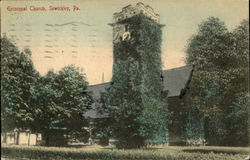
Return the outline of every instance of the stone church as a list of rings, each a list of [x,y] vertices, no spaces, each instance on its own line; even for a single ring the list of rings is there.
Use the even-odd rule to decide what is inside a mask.
[[[179,126],[178,126],[178,112],[179,112],[178,108],[183,105],[183,98],[189,87],[188,87],[191,80],[194,66],[185,66],[177,68],[166,70],[161,71],[160,79],[161,77],[163,85],[162,93],[168,98],[168,107],[169,111],[173,113],[172,123],[169,127],[169,134],[168,141],[171,146],[171,144],[175,145],[181,142],[181,134],[178,130]],[[108,25],[113,26],[113,46],[122,41],[129,41],[132,37],[130,30],[130,25],[126,23],[118,23],[128,19],[137,15],[141,14],[148,18],[153,22],[159,26],[164,27],[165,25],[160,24],[160,18],[158,14],[154,13],[154,11],[151,7],[140,2],[134,6],[130,5],[123,7],[121,12],[113,14],[113,23]],[[102,106],[101,98],[101,94],[114,85],[115,81],[112,80],[111,82],[98,84],[94,85],[88,86],[87,90],[93,97],[94,101],[92,104],[91,109],[87,111],[84,115],[84,117],[89,119],[93,121],[95,119],[105,118],[109,118],[109,114],[107,110],[105,110]],[[114,50],[114,64],[119,60],[119,57],[116,55]],[[115,64],[113,67],[113,77],[116,73],[114,70]],[[158,56],[161,58],[161,52]]]

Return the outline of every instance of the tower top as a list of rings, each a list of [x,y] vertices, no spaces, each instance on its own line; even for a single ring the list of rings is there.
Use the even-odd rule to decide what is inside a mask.
[[[160,19],[158,14],[154,13],[154,12],[153,8],[148,5],[144,5],[141,1],[134,6],[130,5],[123,7],[121,12],[117,12],[113,14],[113,23],[116,23],[120,21],[131,17],[140,14],[142,14],[151,19],[157,23],[160,23]]]

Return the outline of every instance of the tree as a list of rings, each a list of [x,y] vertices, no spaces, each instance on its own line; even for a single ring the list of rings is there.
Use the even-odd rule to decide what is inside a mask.
[[[237,28],[232,31],[232,36],[234,39],[235,48],[234,49],[234,61],[231,62],[231,78],[229,82],[230,86],[227,92],[232,95],[231,97],[233,100],[229,107],[228,111],[224,114],[226,114],[225,118],[225,122],[230,123],[227,128],[228,128],[228,133],[226,141],[233,145],[248,145],[249,138],[247,142],[246,138],[249,133],[247,129],[249,126],[248,119],[249,115],[248,108],[250,105],[249,92],[247,86],[249,86],[249,20],[243,20]]]
[[[186,64],[194,64],[196,69],[193,76],[190,86],[192,88],[186,98],[186,101],[188,110],[199,110],[198,116],[203,115],[205,119],[204,124],[205,139],[211,144],[227,145],[232,142],[228,142],[229,135],[233,133],[229,129],[230,122],[227,116],[235,110],[231,106],[236,103],[243,94],[241,94],[242,91],[246,93],[244,89],[246,85],[246,67],[249,51],[248,44],[249,42],[246,25],[247,26],[245,21],[242,26],[235,30],[241,30],[230,33],[227,29],[224,23],[217,18],[211,17],[206,21],[202,22],[196,35],[192,36],[188,44],[186,52],[187,53]],[[236,113],[232,114],[236,116]]]
[[[202,22],[199,26],[198,33],[192,37],[189,41],[188,46],[186,51],[187,55],[186,62],[188,64],[194,64],[196,69],[193,75],[192,81],[190,85],[191,90],[189,95],[186,97],[189,108],[195,107],[208,119],[213,123],[216,127],[212,129],[210,125],[207,129],[207,137],[213,137],[216,135],[210,135],[211,131],[216,131],[218,135],[222,136],[225,132],[224,128],[224,124],[220,122],[222,122],[222,117],[224,110],[223,106],[220,104],[222,97],[223,90],[226,85],[223,80],[224,72],[228,65],[226,59],[230,57],[231,52],[228,43],[232,43],[231,42],[228,31],[224,23],[217,18],[211,17],[206,21]]]
[[[56,90],[60,95],[60,96],[57,101],[57,105],[61,106],[67,113],[68,114],[62,114],[61,122],[57,125],[66,129],[68,135],[72,135],[75,132],[83,132],[83,127],[87,125],[87,122],[83,120],[81,115],[89,108],[92,102],[92,101],[91,97],[87,94],[86,95],[86,91],[88,84],[87,80],[86,82],[85,74],[82,73],[79,68],[74,67],[76,66],[71,65],[61,69],[55,79],[55,83],[54,87]]]
[[[43,140],[45,141],[45,145],[49,145],[50,137],[52,133],[51,132],[54,128],[59,129],[57,128],[59,127],[55,126],[55,122],[59,122],[62,117],[62,115],[67,114],[65,115],[71,114],[56,103],[59,98],[61,94],[57,92],[54,87],[55,79],[57,75],[52,71],[49,71],[44,77],[40,77],[38,84],[35,89],[35,91],[31,98],[31,101],[34,105],[33,112],[35,119],[32,128],[32,130],[38,133],[42,133]]]
[[[57,74],[50,70],[45,77],[41,77],[34,68],[31,58],[31,51],[26,48],[23,52],[19,52],[17,47],[4,36],[1,41],[1,94],[1,114],[2,132],[6,132],[15,129],[13,128],[22,129],[29,129],[36,132],[42,132],[46,142],[46,144],[49,144],[49,137],[54,133],[50,132],[56,129],[63,131],[68,135],[70,134],[74,136],[84,133],[82,127],[86,126],[86,122],[81,118],[81,114],[90,106],[91,98],[85,91],[88,84],[84,74],[80,72],[80,70],[72,65],[64,68]]]
[[[87,126],[87,122],[82,119],[82,115],[90,105],[92,101],[90,96],[86,94],[85,90],[86,90],[88,84],[86,80],[85,75],[81,73],[79,69],[72,65],[70,65],[61,69],[57,74],[52,71],[48,72],[45,77],[41,77],[35,93],[32,98],[32,102],[36,104],[34,109],[34,113],[36,118],[34,125],[34,129],[38,132],[42,132],[46,145],[50,145],[50,139],[56,131],[61,132],[61,135],[56,136],[64,136],[64,133],[68,139],[70,135],[72,138],[79,135],[83,136],[87,136],[83,129],[84,126]],[[64,145],[59,143],[53,145]],[[67,140],[64,142],[67,143]]]
[[[34,68],[31,58],[31,52],[29,49],[25,49],[24,52],[19,52],[18,48],[5,36],[1,40],[1,101],[1,113],[2,131],[6,132],[15,128],[20,129],[29,129],[31,123],[35,120],[32,113],[32,109],[33,105],[30,101],[30,97],[33,93],[37,78],[39,76],[38,72]]]

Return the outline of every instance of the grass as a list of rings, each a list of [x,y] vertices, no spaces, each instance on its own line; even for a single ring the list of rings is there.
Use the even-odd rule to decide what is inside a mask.
[[[199,147],[187,147],[165,146],[152,146],[147,148],[141,149],[118,150],[112,147],[91,146],[79,147],[76,148],[72,147],[53,147],[31,146],[14,146],[2,146],[1,151],[4,158],[11,159],[19,159],[23,158],[28,159],[42,159],[65,160],[72,159],[101,160],[157,160],[175,160],[179,159],[190,160],[211,160],[236,160],[245,159],[249,153],[249,149],[245,147],[215,147],[211,146]]]
[[[250,152],[250,148],[248,147],[229,147],[213,146],[202,146],[196,147],[182,146],[184,147],[178,146],[170,146],[165,148],[166,149],[173,150],[177,150],[191,153],[196,152],[207,153],[214,152],[212,153],[217,153],[238,154],[249,154]]]

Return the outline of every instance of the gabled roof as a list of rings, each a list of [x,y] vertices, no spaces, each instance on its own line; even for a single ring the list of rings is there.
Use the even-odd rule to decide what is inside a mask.
[[[110,86],[110,82],[106,83],[104,83],[92,85],[88,86],[86,91],[88,92],[92,92],[92,96],[94,99],[95,100],[100,100],[101,96],[101,92],[105,92],[108,87]]]
[[[165,70],[163,72],[163,79],[164,91],[167,91],[168,93],[168,97],[174,97],[179,96],[180,98],[184,95],[187,88],[191,80],[192,75],[194,68],[194,66],[192,65],[189,65],[181,67]]]
[[[168,93],[167,97],[177,97],[181,98],[184,95],[187,88],[191,80],[192,74],[194,69],[194,65],[189,65],[181,67],[180,67],[167,70],[164,70],[162,74],[163,78],[163,87],[164,85],[163,91],[165,91]],[[91,109],[86,112],[82,115],[86,118],[95,118],[93,119],[100,118],[108,118],[109,114],[108,110],[103,108],[102,103],[100,100],[101,98],[101,93],[106,91],[106,89],[110,87],[110,82],[106,83],[104,83],[93,85],[88,86],[86,91],[91,93],[94,100],[94,104],[92,102]]]
[[[163,84],[164,88],[163,90],[168,92],[168,97],[179,97],[183,96],[184,91],[186,90],[190,82],[192,75],[192,74],[194,67],[193,65],[189,65],[181,67],[180,67],[167,70],[164,70],[162,74],[163,74]],[[110,82],[106,83],[103,83],[99,84],[91,85],[87,87],[87,92],[92,92],[92,97],[93,95],[94,100],[99,100],[101,96],[100,93],[106,91],[106,89],[110,87]]]
[[[90,94],[91,94],[94,100],[94,101],[91,105],[91,109],[90,109],[86,112],[83,115],[83,117],[87,119],[90,118],[94,119],[101,118],[107,118],[109,117],[109,113],[108,110],[103,108],[101,101],[101,93],[106,91],[106,90],[110,85],[109,81],[108,83],[105,83],[93,85],[88,86],[86,91]]]

